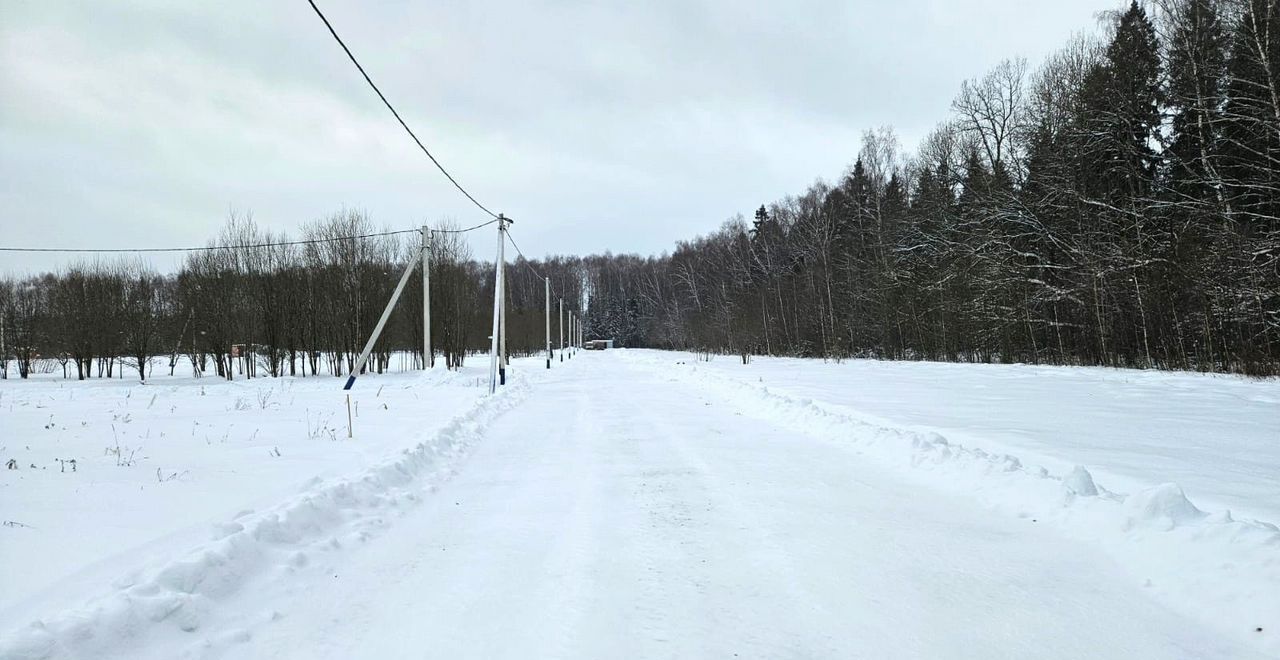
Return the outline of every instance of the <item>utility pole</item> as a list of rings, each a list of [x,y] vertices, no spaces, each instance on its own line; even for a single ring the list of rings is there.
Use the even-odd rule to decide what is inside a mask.
[[[569,324],[569,345],[571,348],[573,344],[574,328],[574,316],[572,310],[568,314]],[[570,347],[569,353],[569,357],[572,358],[573,356],[573,352]]]
[[[430,370],[433,365],[433,353],[431,339],[430,292],[430,254],[432,237],[428,226],[422,225],[422,253],[421,258],[423,297],[423,326],[424,330],[423,345],[423,370]]]
[[[564,341],[565,334],[563,298],[559,298],[559,350],[560,354],[559,357],[560,362],[564,362],[564,350],[565,346]]]
[[[500,354],[501,358],[500,367],[500,381],[502,385],[506,385],[506,369],[509,365],[509,355],[507,349],[507,343],[508,292],[506,287],[505,266],[504,261],[504,271],[502,277],[503,287],[502,296],[501,321],[500,331],[501,335]]]
[[[545,341],[547,357],[546,358],[546,368],[550,370],[551,366],[552,356],[550,338],[550,292],[549,277],[544,277],[545,297]]]
[[[504,249],[506,238],[505,234],[507,221],[503,215],[499,213],[498,220],[498,247],[495,265],[495,286],[491,346],[490,393],[495,393],[500,379],[505,385],[505,368],[500,369],[500,358],[499,354],[502,310],[504,298],[503,291]]]

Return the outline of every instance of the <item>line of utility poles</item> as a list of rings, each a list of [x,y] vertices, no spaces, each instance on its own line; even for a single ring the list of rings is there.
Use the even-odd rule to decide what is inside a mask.
[[[422,236],[420,259],[410,259],[377,323],[351,371],[343,389],[350,390],[364,369],[376,343],[415,268],[422,267],[423,307],[423,370],[429,370],[435,365],[431,338],[430,271],[430,253],[432,248],[433,232],[425,224],[421,230]],[[508,296],[505,268],[505,245],[508,239],[508,227],[513,221],[499,213],[498,220],[498,247],[495,265],[495,286],[491,343],[490,378],[489,391],[494,394],[498,386],[506,385],[506,370],[510,360],[507,350],[506,311]],[[568,310],[568,331],[566,337],[564,299],[559,298],[559,312],[560,360],[564,361],[565,353],[572,357],[574,348],[581,345],[582,326],[572,310]],[[551,290],[549,277],[544,276],[544,311],[546,367],[550,369],[554,356],[551,341]],[[0,346],[4,340],[0,334]]]

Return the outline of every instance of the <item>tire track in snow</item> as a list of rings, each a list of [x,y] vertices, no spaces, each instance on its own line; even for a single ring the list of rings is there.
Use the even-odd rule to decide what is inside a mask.
[[[730,520],[742,537],[739,551],[749,553],[751,565],[752,588],[786,598],[787,606],[779,609],[787,616],[787,624],[778,626],[781,630],[802,631],[790,636],[782,648],[769,649],[765,639],[747,640],[763,647],[776,658],[783,652],[790,657],[837,657],[841,652],[836,646],[827,644],[830,640],[828,632],[840,626],[839,617],[819,598],[803,586],[802,573],[792,555],[769,529],[768,523],[753,506],[739,497],[729,496],[735,491],[727,486],[724,474],[730,466],[707,461],[701,443],[676,441],[679,435],[663,417],[656,417],[656,422],[671,449],[697,476],[709,501],[708,511],[714,511]],[[710,436],[723,435],[714,429],[709,429]]]
[[[762,385],[697,371],[696,365],[680,369],[639,361],[623,354],[619,361],[672,383],[690,384],[745,416],[792,429],[797,433],[839,444],[895,471],[905,478],[935,490],[966,496],[1020,518],[1050,522],[1069,536],[1097,545],[1169,606],[1218,629],[1230,639],[1272,654],[1280,652],[1280,635],[1257,633],[1280,630],[1280,527],[1264,521],[1234,519],[1229,510],[1212,514],[1197,509],[1176,484],[1165,484],[1127,495],[1110,491],[1097,484],[1082,465],[1068,475],[1053,475],[1043,468],[1027,468],[1017,457],[964,447],[940,435],[871,423],[829,408],[812,400],[774,392]]]
[[[310,581],[290,602],[265,604],[289,609],[282,621],[249,631],[216,631],[214,652],[230,657],[658,657],[1048,657],[1214,657],[1233,647],[1159,607],[1082,547],[1027,523],[975,511],[967,504],[906,486],[841,448],[849,443],[821,441],[792,432],[784,419],[752,420],[748,410],[712,403],[702,382],[668,384],[663,376],[623,367],[606,376],[599,373],[613,357],[594,355],[581,359],[580,379],[541,387],[519,411],[474,431],[485,440],[448,463],[459,474],[370,546],[342,555],[344,582],[300,569],[295,580]],[[243,589],[236,603],[262,608],[263,589]]]
[[[591,402],[586,393],[581,391],[571,397],[574,422],[567,427],[575,432],[561,434],[568,446],[554,446],[555,451],[545,458],[571,465],[570,472],[578,478],[566,483],[568,491],[565,496],[571,503],[556,536],[555,545],[541,568],[545,577],[536,601],[544,602],[548,610],[559,613],[554,619],[553,639],[549,640],[547,657],[573,657],[575,653],[586,604],[591,602],[593,582],[588,575],[595,557],[599,554],[598,529],[606,522],[600,514],[599,503],[600,477],[592,456],[592,444],[600,437],[599,428],[591,414]],[[558,385],[545,394],[553,396],[565,387]]]

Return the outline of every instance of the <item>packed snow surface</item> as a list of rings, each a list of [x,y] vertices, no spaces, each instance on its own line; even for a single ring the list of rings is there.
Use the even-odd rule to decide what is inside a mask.
[[[580,354],[548,371],[537,358],[514,362],[508,387],[488,396],[481,370],[366,376],[352,393],[354,438],[347,439],[345,398],[332,378],[237,381],[156,378],[150,383],[0,382],[0,458],[21,464],[0,477],[0,658],[224,658],[549,657],[1266,658],[1280,654],[1280,529],[1280,494],[1280,382],[1091,369],[763,359],[744,365],[736,358],[621,350]]]
[[[755,356],[746,367],[730,355],[699,363],[697,355],[684,355],[685,368],[758,383],[775,392],[808,399],[874,424],[936,432],[967,446],[1010,453],[1066,474],[1081,463],[1110,487],[1134,490],[1167,482],[1180,483],[1200,504],[1280,523],[1280,382],[1235,376],[1085,367],[961,364],[851,360],[841,363]],[[662,363],[671,361],[653,353],[631,352],[633,359]]]
[[[0,461],[16,460],[17,470],[0,470],[0,585],[0,622],[21,619],[40,601],[55,606],[83,598],[86,586],[116,579],[145,560],[163,561],[210,537],[209,523],[228,524],[240,514],[271,506],[298,492],[312,480],[348,475],[418,441],[423,434],[440,428],[482,392],[480,367],[457,373],[437,370],[425,377],[413,372],[363,378],[352,402],[353,439],[348,439],[347,409],[339,378],[323,377],[226,381],[211,377],[167,376],[168,367],[157,364],[157,374],[144,386],[129,374],[122,379],[64,380],[47,373],[30,381],[0,380]]]

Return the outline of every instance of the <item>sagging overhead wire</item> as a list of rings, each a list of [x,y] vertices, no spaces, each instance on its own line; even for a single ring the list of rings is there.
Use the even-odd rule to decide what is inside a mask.
[[[445,233],[458,234],[470,232],[493,224],[499,222],[498,218],[495,218],[489,221],[462,229],[431,229],[432,232],[437,233]]]
[[[51,248],[29,247],[0,247],[0,251],[7,252],[60,253],[167,253],[215,251],[229,249],[249,249],[327,243],[380,237],[419,232],[418,228],[358,235],[301,240],[238,245],[217,245],[197,247],[128,248]]]
[[[531,273],[537,278],[549,281],[549,277],[540,273],[533,267],[531,262],[522,252],[511,235],[510,228],[504,232],[509,243],[510,243]],[[552,290],[556,295],[558,299],[563,297],[557,288],[552,286]]]
[[[431,229],[435,233],[454,234],[466,233],[498,222],[498,215],[491,211],[466,190],[444,167],[420,140],[377,86],[313,0],[308,0],[311,7],[372,89],[416,144],[453,186],[478,208],[493,219],[465,229]],[[245,245],[188,247],[134,248],[74,248],[0,247],[0,252],[107,254],[114,253],[175,253],[208,251],[235,248],[261,248],[320,243],[385,236],[415,232],[420,230],[411,229],[363,235]]]
[[[453,177],[427,148],[410,128],[376,85],[321,11],[313,0],[308,0],[309,4],[325,25],[351,61],[356,67],[369,85],[395,117],[400,124],[422,151],[448,180],[469,200],[483,212],[496,219],[497,215],[482,204],[465,189]]]
[[[75,248],[33,247],[0,247],[0,252],[56,253],[106,254],[117,253],[173,253],[214,251],[230,249],[251,249],[314,244],[327,243],[374,238],[420,232],[421,229],[411,229],[381,232],[367,234],[287,241],[247,244],[216,245],[196,247],[119,248]],[[429,229],[435,233],[458,234],[467,233],[497,223],[497,218],[486,222],[462,229]]]

